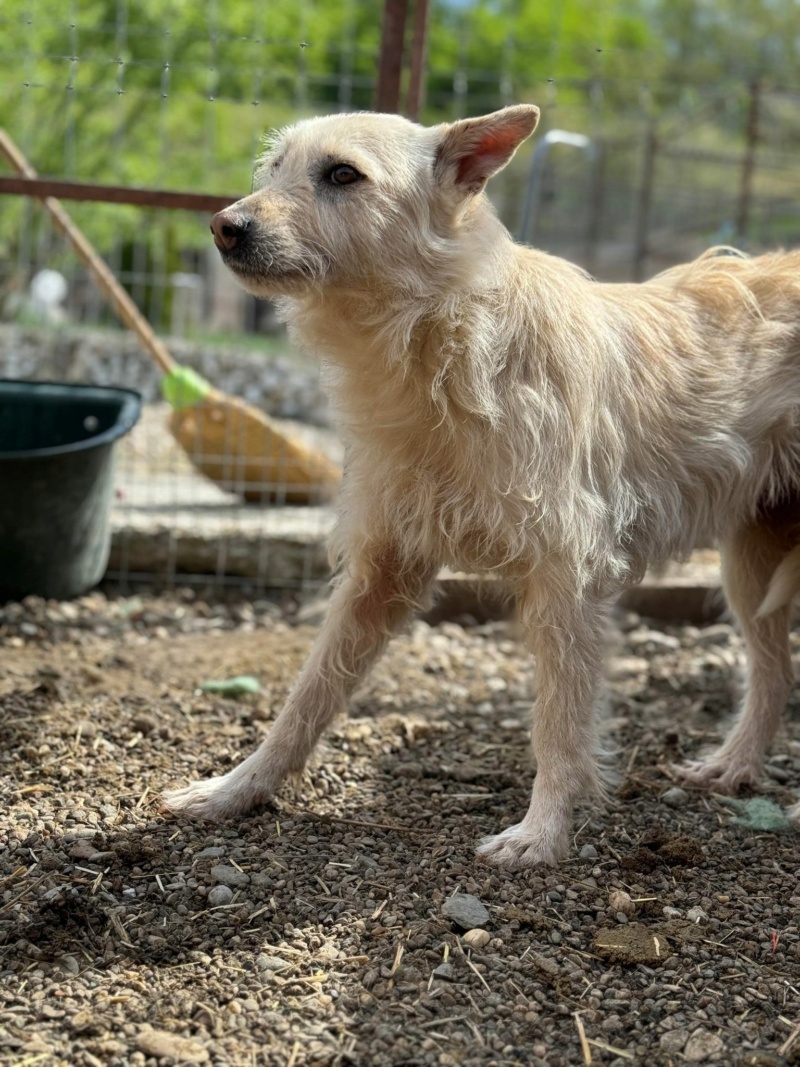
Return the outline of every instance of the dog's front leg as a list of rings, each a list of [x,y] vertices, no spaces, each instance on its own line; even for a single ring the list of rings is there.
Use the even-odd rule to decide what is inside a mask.
[[[332,598],[327,617],[286,704],[264,742],[250,757],[224,776],[195,782],[164,797],[166,806],[175,813],[214,820],[237,815],[270,798],[287,775],[301,770],[319,738],[381,653],[392,634],[408,621],[415,607],[424,599],[436,569],[420,562],[399,564],[389,548],[365,560],[359,560],[338,586]]]
[[[596,758],[595,709],[602,675],[604,630],[607,614],[606,602],[598,599],[581,599],[568,604],[554,595],[549,605],[545,590],[539,590],[534,605],[523,603],[523,621],[527,621],[530,643],[536,659],[537,699],[533,717],[532,746],[537,768],[529,809],[522,822],[480,843],[478,851],[487,862],[512,869],[540,863],[554,864],[566,853],[574,804],[586,794],[604,794]]]

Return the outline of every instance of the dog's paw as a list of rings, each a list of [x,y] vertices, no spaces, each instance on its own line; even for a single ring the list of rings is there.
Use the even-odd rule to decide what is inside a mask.
[[[531,832],[521,823],[510,827],[499,834],[486,838],[478,844],[477,853],[485,863],[507,869],[515,870],[527,868],[541,863],[553,866],[566,854],[568,848],[566,834],[549,834],[545,832]]]
[[[269,798],[265,796],[256,796],[250,788],[237,777],[235,771],[226,775],[193,782],[182,788],[165,793],[162,799],[165,806],[171,813],[194,819],[201,819],[209,821],[220,821],[246,812],[256,804]]]
[[[725,794],[737,793],[742,787],[757,785],[761,775],[761,767],[760,763],[721,756],[712,756],[705,760],[688,761],[673,768],[680,779],[686,784]]]

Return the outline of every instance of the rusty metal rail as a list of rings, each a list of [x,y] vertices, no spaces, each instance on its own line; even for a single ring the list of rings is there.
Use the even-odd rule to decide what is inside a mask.
[[[67,200],[100,202],[214,213],[227,207],[240,197],[96,184],[38,177],[0,176],[0,194],[21,195],[43,199],[51,197]]]

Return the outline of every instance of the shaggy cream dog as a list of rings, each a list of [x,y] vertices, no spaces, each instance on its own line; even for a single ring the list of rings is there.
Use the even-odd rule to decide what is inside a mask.
[[[538,769],[524,820],[479,845],[485,860],[508,868],[555,861],[566,852],[574,804],[585,795],[603,793],[596,758],[594,711],[602,676],[607,611],[622,588],[640,579],[647,565],[689,552],[700,537],[716,536],[722,544],[726,593],[742,627],[749,655],[748,684],[742,713],[727,741],[712,757],[683,769],[688,781],[727,791],[757,779],[790,687],[789,603],[800,579],[796,527],[800,464],[800,252],[764,256],[708,255],[641,285],[600,285],[570,263],[515,244],[483,195],[487,180],[507,163],[538,123],[538,108],[518,105],[481,118],[426,129],[393,115],[344,115],[303,122],[276,135],[257,171],[255,192],[213,218],[212,229],[225,262],[249,292],[278,299],[294,337],[323,360],[347,448],[347,470],[333,550],[340,574],[328,616],[287,704],[261,747],[230,773],[169,794],[171,810],[214,820],[242,813],[273,795],[287,774],[301,770],[320,736],[397,630],[423,601],[440,565],[501,575],[515,590],[538,671],[532,745]]]

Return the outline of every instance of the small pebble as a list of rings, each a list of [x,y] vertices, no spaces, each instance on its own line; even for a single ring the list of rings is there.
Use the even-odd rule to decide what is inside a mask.
[[[608,676],[613,680],[621,680],[646,675],[649,669],[649,662],[642,657],[634,656],[617,656],[612,659],[609,665],[608,672]]]
[[[158,727],[158,722],[153,716],[145,714],[137,714],[131,721],[131,726],[133,730],[146,736],[152,733]]]
[[[212,888],[209,892],[207,898],[208,904],[213,907],[227,905],[233,900],[233,890],[226,885],[221,884]]]
[[[693,923],[700,924],[707,922],[709,918],[708,914],[703,909],[698,906],[696,906],[689,909],[686,914],[686,918]]]
[[[659,1047],[664,1053],[670,1056],[678,1055],[683,1052],[690,1035],[688,1030],[677,1028],[679,1029],[670,1030],[660,1036]]]
[[[683,914],[681,910],[670,906],[665,906],[662,910],[662,914],[668,919],[677,919],[681,918]]]
[[[609,907],[616,913],[621,913],[626,917],[634,915],[636,911],[636,906],[628,893],[623,890],[615,889],[609,893]]]
[[[438,978],[448,981],[454,981],[456,976],[455,969],[451,963],[442,963],[433,970],[433,975]]]
[[[137,1035],[134,1040],[136,1047],[147,1056],[159,1059],[166,1059],[172,1062],[206,1063],[209,1059],[208,1050],[196,1040],[181,1037],[166,1031],[154,1030],[148,1028]]]
[[[218,882],[227,886],[238,887],[249,886],[250,880],[249,874],[227,865],[221,864],[212,867],[210,872],[213,878]]]
[[[702,1028],[698,1028],[690,1036],[683,1051],[683,1057],[685,1061],[692,1063],[704,1062],[713,1056],[716,1057],[724,1051],[724,1042],[718,1035],[710,1033]]]
[[[92,856],[96,854],[98,850],[95,844],[90,839],[81,839],[69,849],[69,854],[70,858],[87,860]]]
[[[536,952],[531,952],[530,957],[535,966],[544,973],[554,977],[561,973],[561,967],[555,959],[548,957]]]
[[[491,918],[488,911],[478,898],[471,894],[457,893],[443,904],[441,910],[443,915],[450,919],[465,930],[469,930],[486,925]]]
[[[592,844],[586,844],[580,849],[579,858],[584,859],[594,859],[598,857],[598,851]]]
[[[472,948],[477,949],[485,947],[490,940],[491,935],[485,930],[476,928],[468,931],[464,934],[462,939],[465,944]]]
[[[731,626],[724,624],[717,624],[701,629],[694,639],[695,646],[701,648],[719,645],[728,645],[733,632]]]
[[[289,966],[286,961],[278,957],[262,954],[256,957],[255,962],[256,969],[262,972],[277,972],[285,969]]]
[[[784,768],[779,766],[774,763],[767,763],[765,766],[765,771],[768,777],[782,784],[788,783],[791,779],[791,774]]]
[[[658,653],[665,653],[675,651],[680,648],[680,642],[677,637],[642,627],[628,633],[628,641],[634,649]]]
[[[662,803],[676,809],[684,806],[688,800],[689,796],[685,790],[678,786],[674,786],[666,791],[660,798]]]

